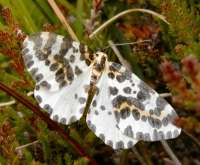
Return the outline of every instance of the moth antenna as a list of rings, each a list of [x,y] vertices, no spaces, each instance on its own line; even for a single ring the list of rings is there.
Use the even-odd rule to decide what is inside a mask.
[[[143,43],[150,42],[153,40],[148,39],[150,40],[144,40],[133,42],[117,43],[115,43],[114,46],[119,46],[132,45]],[[112,47],[109,45],[101,49],[101,51],[105,51],[107,49]]]

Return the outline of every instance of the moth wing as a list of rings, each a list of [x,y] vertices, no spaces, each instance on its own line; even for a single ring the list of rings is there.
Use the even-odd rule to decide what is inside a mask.
[[[88,90],[90,82],[91,70],[89,67],[88,70],[87,70],[78,76],[70,85],[66,86],[65,86],[61,89],[57,91],[50,91],[43,87],[39,86],[36,87],[34,93],[36,99],[41,107],[45,109],[49,112],[50,116],[50,118],[58,122],[66,125],[76,121],[80,119],[83,113],[85,108],[88,95]]]
[[[29,36],[24,40],[22,53],[25,64],[29,72],[35,80],[37,85],[43,86],[51,91],[56,91],[64,86],[69,84],[81,73],[88,68],[88,66],[84,58],[84,51],[83,53],[84,46],[79,43],[72,40],[63,36],[48,32],[41,32]]]
[[[175,111],[170,104],[167,103],[164,99],[160,97],[158,93],[151,88],[134,74],[125,69],[122,65],[113,62],[109,62],[107,65],[106,70],[103,74],[108,77],[107,86],[109,89],[109,100],[106,104],[110,104],[110,110],[112,110],[115,115],[116,121],[119,128],[121,132],[128,137],[138,140],[151,141],[156,141],[165,139],[169,139],[177,137],[181,133],[181,129],[173,124],[174,120],[177,116]]]
[[[121,132],[119,127],[118,127],[116,118],[115,117],[111,102],[110,103],[110,98],[108,86],[108,76],[104,73],[97,84],[97,91],[90,106],[89,112],[88,112],[86,120],[87,123],[89,128],[94,132],[94,134],[104,141],[104,143],[110,146],[115,149],[126,148],[130,148],[136,144],[137,142],[138,141],[125,135]]]
[[[47,32],[40,32],[27,37],[23,43],[23,48],[22,52],[24,61],[27,68],[30,73],[36,82],[36,86],[34,92],[35,97],[41,107],[49,111],[51,118],[61,123],[68,124],[77,120],[81,117],[85,106],[88,93],[85,91],[85,87],[90,84],[91,70],[91,66],[87,63],[86,65],[85,52],[85,47],[79,43],[62,36]]]

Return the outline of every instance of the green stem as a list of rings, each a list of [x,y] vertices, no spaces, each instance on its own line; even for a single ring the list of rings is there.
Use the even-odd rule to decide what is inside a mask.
[[[78,41],[79,41],[76,35],[73,30],[70,26],[68,22],[65,18],[61,11],[57,5],[54,0],[47,0],[49,4],[52,8],[57,16],[60,20],[61,22],[68,32],[73,40]]]

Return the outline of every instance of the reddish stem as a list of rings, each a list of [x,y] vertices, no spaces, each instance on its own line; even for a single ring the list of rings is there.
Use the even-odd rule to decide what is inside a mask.
[[[0,89],[5,92],[9,95],[13,97],[22,104],[28,108],[34,113],[39,116],[42,120],[48,124],[49,128],[58,132],[60,136],[62,136],[67,142],[73,146],[73,147],[80,155],[85,157],[89,160],[92,165],[96,165],[97,163],[94,159],[90,157],[82,147],[72,138],[71,138],[59,124],[49,118],[49,116],[45,113],[41,111],[39,106],[33,104],[27,99],[23,96],[18,93],[14,90],[8,87],[2,83],[0,81]]]

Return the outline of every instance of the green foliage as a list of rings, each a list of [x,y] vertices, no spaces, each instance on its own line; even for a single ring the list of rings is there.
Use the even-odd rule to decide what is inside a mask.
[[[131,65],[133,72],[146,81],[155,89],[159,92],[171,92],[173,98],[169,100],[176,109],[180,117],[176,123],[181,126],[190,136],[184,134],[175,140],[169,141],[173,150],[183,164],[192,164],[199,161],[200,147],[198,139],[200,135],[200,121],[199,123],[200,111],[200,45],[199,41],[200,33],[200,18],[199,14],[200,2],[196,0],[117,0],[119,1],[99,0],[56,0],[56,2],[75,32],[80,41],[88,45],[92,51],[103,49],[108,46],[108,39],[116,43],[132,42],[143,40],[150,40],[150,42],[141,43],[132,45],[118,46],[119,50],[122,55]],[[84,165],[89,164],[87,159],[76,152],[69,142],[60,137],[59,133],[50,129],[45,121],[43,121],[31,111],[17,102],[18,103],[8,106],[0,107],[0,164],[26,164],[37,165],[56,164],[60,165],[65,164]],[[34,88],[34,83],[26,71],[21,56],[21,44],[26,35],[45,30],[55,32],[63,35],[70,36],[69,35],[51,8],[47,1],[41,0],[0,0],[1,11],[0,20],[0,81],[6,85],[12,87],[16,92],[26,94]],[[109,147],[104,145],[86,126],[84,119],[80,121],[69,126],[62,126],[66,132],[71,137],[94,159],[100,164],[139,164],[138,156],[132,150],[115,152]],[[162,14],[166,17],[170,24],[168,25],[157,19],[146,14],[140,13],[131,14],[121,18],[105,29],[91,40],[87,36],[107,20],[122,11],[136,7],[147,8]],[[168,156],[159,143],[145,143],[141,142],[137,145],[140,154],[147,164],[164,164]],[[104,49],[110,60],[117,61],[117,58],[111,49]],[[0,102],[5,102],[13,98],[0,91]],[[38,142],[16,151],[17,147],[34,142]],[[27,97],[31,102],[36,103],[32,97]],[[23,33],[15,34],[21,29]],[[91,8],[95,14],[91,15]]]

